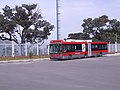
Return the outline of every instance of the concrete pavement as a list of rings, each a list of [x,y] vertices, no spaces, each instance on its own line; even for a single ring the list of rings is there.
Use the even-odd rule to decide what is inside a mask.
[[[87,58],[71,60],[59,61],[51,61],[45,60],[47,61],[40,60],[42,61],[39,60],[32,63],[27,63],[29,64],[24,63],[16,64],[18,63],[12,64],[0,64],[0,90],[120,90],[120,56],[102,56],[104,57]]]

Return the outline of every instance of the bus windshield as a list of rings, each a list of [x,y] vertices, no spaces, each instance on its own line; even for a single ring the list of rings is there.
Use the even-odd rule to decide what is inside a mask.
[[[60,44],[50,44],[50,48],[49,51],[50,49],[50,54],[61,53],[62,53],[62,45]]]

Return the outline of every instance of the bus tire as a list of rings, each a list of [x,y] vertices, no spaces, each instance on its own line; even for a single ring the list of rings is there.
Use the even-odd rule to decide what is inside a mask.
[[[70,54],[68,59],[72,59],[72,55]]]
[[[101,51],[99,56],[101,57],[102,56],[102,52]]]
[[[87,54],[86,55],[85,53],[84,58],[87,58]]]

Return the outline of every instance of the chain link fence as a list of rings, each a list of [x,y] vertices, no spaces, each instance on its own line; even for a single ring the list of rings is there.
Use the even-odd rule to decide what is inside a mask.
[[[41,46],[38,44],[33,45],[21,44],[17,45],[19,44],[16,45],[8,44],[0,44],[0,56],[29,56],[30,53],[32,53],[32,55],[48,55],[49,51],[48,53],[48,46],[47,45]]]
[[[120,52],[120,44],[108,44],[108,52],[111,53]]]
[[[38,44],[33,45],[27,44],[0,44],[0,56],[29,56],[30,52],[31,53],[34,55],[49,55],[49,49],[48,45],[41,46]],[[111,53],[120,52],[120,44],[108,44],[108,52]]]

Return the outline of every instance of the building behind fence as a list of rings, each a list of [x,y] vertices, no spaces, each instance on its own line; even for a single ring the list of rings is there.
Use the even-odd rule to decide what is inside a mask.
[[[42,45],[36,44],[32,45],[28,44],[19,44],[9,43],[7,44],[0,44],[0,56],[14,56],[12,57],[17,56],[29,56],[30,52],[31,53],[34,55],[48,55],[49,54],[48,45],[40,46]],[[116,44],[118,43],[114,44],[108,44],[108,52],[111,53],[120,52],[120,44]]]

